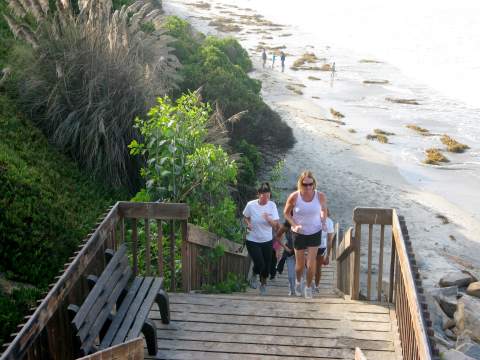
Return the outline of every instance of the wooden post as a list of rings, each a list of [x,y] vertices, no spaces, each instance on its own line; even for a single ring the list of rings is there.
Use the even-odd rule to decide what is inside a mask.
[[[384,245],[384,239],[385,225],[381,224],[380,244],[379,261],[378,270],[377,291],[377,301],[381,301],[382,284],[383,278],[383,265]]]
[[[171,280],[171,291],[175,291],[176,289],[175,268],[175,221],[171,219],[170,224],[170,239],[169,237],[170,243],[170,260]]]
[[[138,242],[137,223],[137,219],[132,219],[132,246],[133,266],[133,272],[135,276],[138,274]]]
[[[355,223],[355,230],[354,247],[355,249],[353,253],[353,265],[350,270],[350,281],[352,285],[351,297],[354,301],[359,299],[360,285],[360,261],[361,239],[361,223]]]
[[[389,282],[390,280],[389,289],[389,293],[388,302],[393,303],[394,284],[395,264],[395,254],[396,250],[395,243],[395,237],[393,232],[392,230],[391,245],[391,256],[390,269],[390,273]]]
[[[150,276],[151,272],[151,258],[150,237],[150,232],[149,219],[145,217],[145,272],[146,276]]]
[[[191,249],[190,245],[188,241],[188,228],[187,221],[181,221],[182,251],[182,284],[184,292],[191,292]]]
[[[120,219],[119,223],[120,225],[120,237],[119,242],[117,245],[117,249],[121,244],[125,243],[125,218],[122,216]]]
[[[157,220],[157,253],[158,251],[157,257],[158,255],[157,261],[158,275],[159,277],[163,277],[164,273],[163,264],[163,227],[162,222],[161,220]]]
[[[371,300],[371,283],[372,263],[372,253],[373,243],[372,238],[373,228],[373,224],[369,224],[368,231],[368,262],[367,283],[367,300]]]

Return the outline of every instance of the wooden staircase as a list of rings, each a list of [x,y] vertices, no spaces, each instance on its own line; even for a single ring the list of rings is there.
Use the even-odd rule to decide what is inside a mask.
[[[159,351],[155,359],[338,359],[355,359],[355,347],[360,347],[368,359],[401,359],[401,351],[398,346],[398,338],[394,312],[389,305],[348,300],[339,295],[335,288],[335,265],[328,265],[322,273],[321,290],[312,300],[288,295],[288,280],[285,272],[274,280],[268,283],[267,295],[260,297],[258,289],[249,289],[244,293],[216,295],[175,293],[170,296],[172,322],[168,325],[162,324],[158,310],[152,311],[149,317],[156,322]]]

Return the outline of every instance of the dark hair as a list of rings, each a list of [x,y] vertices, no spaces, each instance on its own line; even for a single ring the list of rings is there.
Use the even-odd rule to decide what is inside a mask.
[[[261,183],[257,190],[257,193],[271,193],[271,191],[270,184],[268,182],[265,182]]]

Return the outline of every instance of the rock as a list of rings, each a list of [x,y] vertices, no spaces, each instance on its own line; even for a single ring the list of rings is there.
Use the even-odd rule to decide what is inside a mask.
[[[448,287],[437,289],[433,292],[433,297],[437,300],[445,314],[451,318],[452,318],[457,308],[457,302],[458,288],[459,287],[455,286]]]
[[[479,297],[480,299],[480,281],[476,281],[478,282],[473,282],[469,284],[466,293],[467,291],[467,294],[472,296]]]
[[[456,324],[455,320],[453,319],[448,319],[448,320],[444,322],[442,327],[444,330],[449,329],[455,326]]]
[[[475,359],[457,350],[455,350],[451,349],[443,353],[442,359],[445,360],[475,360]]]
[[[444,325],[450,320],[454,321],[448,317],[444,312],[440,306],[440,305],[436,300],[431,294],[427,293],[426,298],[430,315],[435,333],[442,334],[444,329]],[[454,326],[455,322],[451,325]]]
[[[458,308],[456,313],[455,311],[455,318],[457,327],[460,331],[467,330],[471,331],[471,335],[472,339],[476,341],[480,341],[480,299],[473,297],[469,295],[465,295],[458,300]]]
[[[457,348],[466,343],[468,343],[472,342],[471,335],[471,331],[467,330],[465,330],[458,334],[456,343],[455,347]]]
[[[475,281],[475,279],[472,275],[467,272],[461,271],[453,271],[455,272],[450,272],[445,275],[440,279],[439,283],[440,287],[447,287],[452,286],[465,287],[469,285],[471,283]]]
[[[444,347],[448,349],[454,349],[455,347],[455,343],[450,340],[446,339],[442,336],[436,333],[435,333],[433,337],[434,340],[436,344],[439,344]]]
[[[461,346],[456,349],[457,350],[474,359],[480,359],[480,345],[476,344],[477,343],[469,342],[471,343],[466,343],[461,345]]]

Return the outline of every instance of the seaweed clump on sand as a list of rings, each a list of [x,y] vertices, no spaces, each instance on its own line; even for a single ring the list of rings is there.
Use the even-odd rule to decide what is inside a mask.
[[[431,135],[428,129],[426,129],[414,124],[407,124],[406,127],[424,136],[428,136]]]
[[[385,100],[394,103],[411,105],[420,105],[416,99],[406,99],[396,98],[386,97]]]
[[[330,108],[330,113],[336,118],[344,118],[345,116],[345,115],[338,111],[332,108]]]
[[[215,27],[216,30],[222,32],[239,32],[243,29],[241,27],[233,23],[231,19],[225,18],[217,18],[209,22],[209,25]]]
[[[424,161],[422,161],[426,164],[435,165],[437,165],[442,162],[449,162],[449,160],[443,155],[439,149],[434,148],[430,148],[426,150],[425,149],[426,157]]]
[[[384,144],[388,143],[388,137],[384,135],[380,134],[370,134],[365,137],[369,140],[374,140]]]
[[[465,144],[460,143],[446,134],[445,134],[441,137],[441,141],[445,146],[446,144],[448,152],[461,153],[465,151],[465,150],[469,149],[469,146]]]

